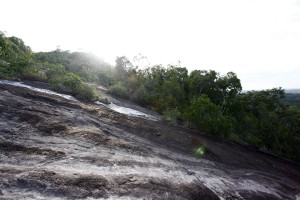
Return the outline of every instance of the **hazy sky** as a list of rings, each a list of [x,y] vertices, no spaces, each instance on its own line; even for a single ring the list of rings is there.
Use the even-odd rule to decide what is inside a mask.
[[[70,0],[0,0],[1,9],[0,14],[0,31],[5,31],[8,36],[13,35],[22,39],[35,51],[46,51],[55,50],[57,46],[64,50],[81,50],[93,52],[113,64],[115,57],[124,55],[130,58],[140,53],[148,58],[151,64],[160,63],[164,64],[181,62],[181,66],[187,67],[190,71],[194,69],[213,69],[223,74],[233,70],[241,80],[243,89],[264,89],[281,86],[285,88],[300,88],[300,0],[197,0],[193,1],[185,0],[180,1],[168,0]]]

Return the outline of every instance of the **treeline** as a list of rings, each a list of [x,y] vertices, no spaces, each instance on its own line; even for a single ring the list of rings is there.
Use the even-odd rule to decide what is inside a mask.
[[[222,75],[213,70],[195,70],[189,73],[185,67],[171,66],[165,67],[158,65],[144,70],[140,70],[132,65],[130,61],[125,57],[116,58],[115,74],[116,83],[109,90],[120,97],[127,98],[137,102],[142,105],[152,108],[163,114],[166,121],[170,123],[179,123],[197,129],[202,132],[216,137],[225,138],[237,142],[242,143],[283,156],[298,162],[300,161],[300,110],[298,107],[286,104],[284,100],[285,96],[284,90],[280,88],[276,88],[260,91],[252,91],[245,93],[240,93],[242,89],[241,83],[236,74],[232,72]]]
[[[287,104],[290,105],[295,105],[299,107],[300,109],[300,94],[298,93],[286,93],[285,98],[286,99],[284,99]]]
[[[64,66],[67,71],[76,74],[81,77],[85,81],[98,83],[105,86],[109,86],[113,81],[111,75],[112,68],[111,65],[103,61],[92,54],[84,52],[75,52],[71,53],[68,51],[63,51],[59,49],[51,52],[39,52],[34,54],[37,61],[43,63],[47,63]]]
[[[25,79],[49,82],[55,90],[72,94],[82,100],[94,100],[97,96],[93,90],[84,82],[93,82],[108,87],[111,93],[121,98],[129,99],[143,106],[160,112],[167,123],[178,124],[199,130],[214,137],[218,137],[245,144],[300,162],[300,108],[286,103],[286,95],[284,89],[276,88],[260,91],[252,91],[245,93],[241,93],[242,88],[240,80],[234,72],[221,75],[213,70],[195,70],[189,73],[185,67],[156,65],[143,70],[132,64],[130,60],[125,57],[117,57],[115,66],[113,67],[94,56],[88,53],[63,51],[59,49],[51,52],[45,52],[33,53],[30,48],[25,45],[22,40],[14,37],[7,37],[0,33],[0,77],[8,79]]]
[[[47,82],[52,86],[53,90],[60,92],[67,93],[72,95],[79,99],[87,101],[97,100],[99,98],[92,88],[85,83],[86,80],[97,82],[104,84],[109,83],[111,79],[107,75],[111,69],[110,65],[102,61],[93,55],[81,52],[70,53],[69,51],[63,51],[59,49],[51,52],[43,52],[35,53],[27,46],[26,46],[22,40],[16,37],[7,37],[2,33],[0,31],[0,78],[6,79],[19,80],[23,79]]]

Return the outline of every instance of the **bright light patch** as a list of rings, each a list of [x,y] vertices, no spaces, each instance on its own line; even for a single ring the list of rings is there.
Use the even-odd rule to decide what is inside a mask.
[[[201,156],[205,155],[205,153],[206,151],[204,146],[202,145],[194,149],[194,155],[197,156]]]

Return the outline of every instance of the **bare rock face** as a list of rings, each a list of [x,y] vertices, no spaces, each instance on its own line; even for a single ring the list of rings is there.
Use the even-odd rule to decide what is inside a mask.
[[[0,85],[0,199],[164,199],[180,200],[189,199],[205,199],[209,200],[220,199],[232,200],[239,199],[300,199],[300,167],[287,161],[253,150],[234,144],[215,140],[192,131],[177,127],[167,125],[162,122],[127,116],[113,111],[101,105],[87,104],[66,99],[58,96],[9,85]],[[198,157],[193,154],[193,149],[200,145],[206,146],[206,153]]]

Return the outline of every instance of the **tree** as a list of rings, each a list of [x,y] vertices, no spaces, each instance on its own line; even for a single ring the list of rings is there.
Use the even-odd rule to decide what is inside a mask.
[[[219,74],[213,70],[208,71],[206,70],[195,70],[191,72],[189,79],[189,93],[190,99],[200,96],[203,94],[205,94],[210,98],[212,102],[217,103],[215,104],[219,103],[220,94],[217,83],[215,82],[218,80]]]
[[[226,110],[228,101],[233,98],[239,93],[242,91],[242,87],[240,81],[240,79],[238,79],[236,74],[232,72],[228,72],[225,76],[220,77],[216,82],[220,91],[221,91],[221,97],[220,104],[222,108],[222,110]]]
[[[188,90],[188,72],[186,68],[170,66],[169,67],[166,71],[164,80],[162,86],[161,100],[164,105],[165,109],[174,109],[178,108],[181,112],[185,105],[185,100],[187,99],[188,93],[187,88]]]
[[[230,133],[233,131],[233,124],[232,119],[226,116],[223,116],[222,112],[220,107],[211,102],[207,95],[202,95],[193,99],[191,102],[190,106],[189,106],[185,115],[188,120],[195,126],[196,126],[198,130],[203,131],[212,135],[221,137],[225,137]]]
[[[122,57],[118,57],[116,58],[115,73],[116,77],[119,81],[123,81],[127,79],[128,75],[128,70],[132,68],[133,66],[132,64],[127,57],[123,56]]]
[[[254,146],[260,148],[264,148],[277,154],[283,155],[293,159],[296,159],[295,155],[299,155],[299,151],[297,146],[299,146],[300,116],[299,108],[286,106],[283,101],[285,93],[283,89],[279,88],[274,88],[269,90],[255,91],[248,92],[248,93],[239,95],[229,106],[228,112],[235,118],[237,122],[236,131],[241,137],[245,141]]]
[[[5,77],[19,77],[23,68],[27,66],[32,65],[34,61],[33,59],[33,55],[31,49],[27,46],[26,46],[22,40],[16,37],[7,37],[3,34],[0,34],[0,57],[4,62],[1,61],[1,63],[6,63],[5,65],[1,64],[0,67],[4,67],[5,68],[1,69],[0,76]]]

